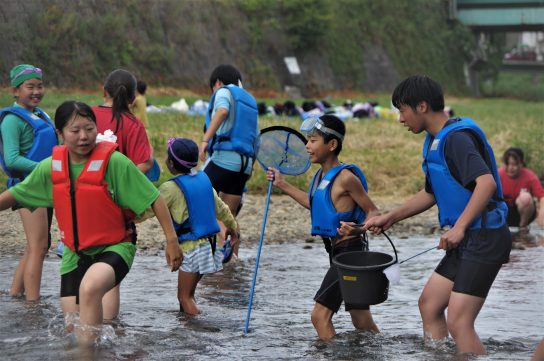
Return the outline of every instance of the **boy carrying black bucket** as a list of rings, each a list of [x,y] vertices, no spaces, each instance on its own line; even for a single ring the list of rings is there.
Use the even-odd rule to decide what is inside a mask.
[[[444,339],[450,332],[460,353],[485,354],[485,349],[474,328],[474,322],[485,301],[489,290],[503,263],[508,262],[511,245],[511,237],[506,222],[507,207],[504,201],[493,152],[484,134],[477,124],[469,118],[449,118],[444,112],[444,97],[440,85],[428,77],[417,75],[408,78],[399,84],[392,94],[392,103],[400,112],[400,122],[415,134],[427,131],[423,149],[423,169],[426,176],[426,186],[402,205],[381,216],[368,218],[363,229],[379,233],[388,229],[395,223],[424,211],[438,204],[440,226],[450,228],[442,234],[438,247],[447,251],[427,283],[419,299],[419,307],[423,323],[425,341]],[[444,312],[447,307],[447,319]]]
[[[367,216],[379,215],[378,210],[366,192],[366,180],[361,170],[356,166],[341,163],[338,158],[345,133],[345,124],[334,115],[324,115],[319,118],[308,118],[301,124],[301,131],[307,134],[308,138],[306,149],[310,156],[311,162],[322,166],[314,176],[308,194],[285,181],[277,169],[269,168],[266,178],[296,201],[311,211],[312,235],[321,235],[330,260],[339,253],[366,250],[367,246],[360,227],[353,226],[363,222]],[[314,298],[316,302],[311,315],[312,322],[321,340],[329,340],[336,334],[332,321],[333,314],[338,311],[343,301],[336,268],[332,263],[324,278],[321,286]],[[380,332],[374,322],[368,306],[357,306],[346,304],[345,308],[350,313],[353,324],[357,329],[374,332]]]

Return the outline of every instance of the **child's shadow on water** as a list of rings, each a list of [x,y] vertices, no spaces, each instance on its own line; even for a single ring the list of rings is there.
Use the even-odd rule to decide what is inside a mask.
[[[179,312],[176,318],[184,328],[192,330],[198,332],[211,332],[215,333],[221,331],[221,328],[217,326],[215,322],[211,320],[206,319],[204,313],[199,314],[198,316],[189,315],[183,312]]]

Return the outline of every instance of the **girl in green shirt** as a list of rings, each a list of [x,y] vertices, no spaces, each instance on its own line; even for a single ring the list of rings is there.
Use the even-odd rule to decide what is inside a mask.
[[[93,344],[103,320],[103,309],[113,305],[103,305],[104,295],[120,283],[130,269],[135,253],[135,245],[129,240],[113,240],[110,245],[85,248],[77,252],[65,246],[61,267],[61,304],[64,314],[79,312],[81,327],[76,327],[78,339],[84,346]],[[177,237],[172,225],[168,209],[158,191],[128,158],[118,152],[114,152],[107,163],[104,179],[112,199],[119,207],[130,210],[136,214],[143,213],[146,208],[151,206],[167,238],[166,254],[167,261],[173,272],[180,267],[182,255],[178,245]],[[66,101],[58,108],[55,115],[55,126],[68,152],[71,184],[75,182],[84,169],[96,145],[96,120],[92,109],[86,104],[73,101]],[[29,208],[58,206],[58,198],[53,199],[52,169],[54,164],[56,171],[59,164],[53,163],[51,158],[47,158],[38,164],[34,172],[22,182],[0,194],[0,210],[6,209],[17,203]],[[90,210],[99,218],[104,209]],[[64,215],[56,214],[60,224]]]

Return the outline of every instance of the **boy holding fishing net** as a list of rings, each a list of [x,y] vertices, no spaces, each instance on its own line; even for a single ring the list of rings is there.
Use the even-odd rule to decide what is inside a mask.
[[[312,235],[321,235],[330,259],[343,252],[364,250],[367,246],[360,227],[354,225],[363,222],[367,216],[375,216],[380,213],[368,195],[365,176],[357,166],[340,163],[338,159],[345,133],[345,124],[334,115],[324,115],[319,118],[309,118],[303,122],[300,130],[308,135],[306,150],[310,156],[310,161],[321,166],[314,176],[308,194],[285,181],[277,168],[269,168],[266,178],[300,204],[311,211]],[[337,271],[332,262],[314,299],[316,301],[310,317],[320,339],[329,340],[336,334],[331,318],[339,309],[343,299],[340,289]],[[374,322],[368,306],[356,307],[346,303],[346,310],[350,313],[353,324],[357,329],[375,332],[380,332]]]

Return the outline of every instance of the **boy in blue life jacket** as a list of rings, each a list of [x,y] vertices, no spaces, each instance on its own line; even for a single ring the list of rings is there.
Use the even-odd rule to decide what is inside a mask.
[[[256,153],[259,132],[257,103],[254,97],[242,87],[242,76],[239,70],[230,64],[223,64],[216,67],[210,76],[209,83],[210,88],[213,93],[210,100],[205,122],[205,131],[199,147],[199,157],[203,162],[209,154],[209,158],[203,169],[208,176],[219,196],[229,207],[232,214],[236,216],[241,202],[245,186],[251,174]],[[234,253],[238,255],[238,244],[234,249]]]
[[[269,168],[266,178],[300,204],[311,211],[312,235],[321,235],[330,260],[335,256],[344,252],[365,250],[367,245],[363,237],[361,228],[354,227],[354,224],[363,222],[367,216],[377,216],[379,212],[367,193],[367,186],[365,176],[359,168],[352,164],[343,164],[338,159],[345,133],[345,124],[334,115],[324,115],[319,118],[309,118],[303,122],[300,130],[308,135],[308,142],[306,146],[311,162],[322,166],[314,176],[308,194],[285,181],[277,169]],[[340,289],[337,271],[331,261],[331,264],[314,299],[315,303],[311,316],[312,322],[321,340],[329,340],[336,335],[331,317],[339,310],[343,299]],[[380,332],[374,322],[368,306],[356,307],[346,303],[345,308],[350,313],[353,324],[357,329],[375,332]]]
[[[424,288],[419,300],[419,308],[423,323],[425,341],[442,339],[451,334],[460,353],[485,354],[485,349],[474,328],[474,322],[485,301],[489,290],[502,264],[508,262],[511,245],[511,237],[506,222],[507,207],[503,199],[501,187],[493,152],[482,131],[475,122],[468,118],[449,118],[444,112],[444,96],[440,85],[426,76],[414,75],[401,82],[393,92],[392,103],[400,112],[400,122],[416,135],[425,131],[427,136],[424,142],[422,154],[423,160],[422,166],[426,179],[425,187],[402,205],[383,215],[367,219],[363,228],[379,233],[390,228],[395,223],[424,211],[436,204],[439,210],[439,221],[441,226],[450,228],[441,236],[438,247],[447,251]],[[447,319],[444,312],[447,307]]]

